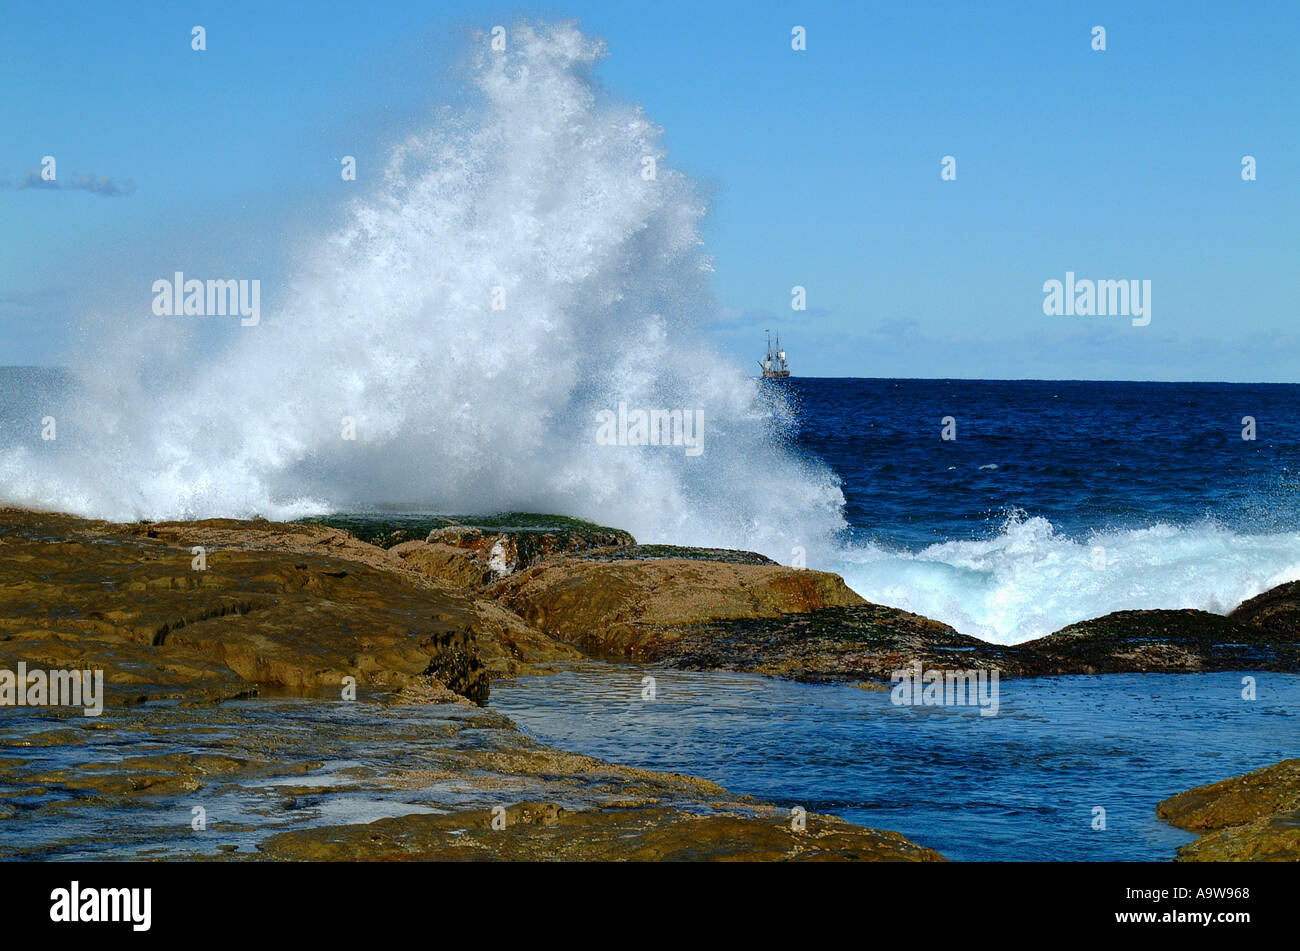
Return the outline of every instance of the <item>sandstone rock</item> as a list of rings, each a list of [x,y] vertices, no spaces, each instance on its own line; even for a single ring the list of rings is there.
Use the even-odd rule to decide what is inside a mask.
[[[1189,862],[1243,862],[1295,862],[1300,861],[1300,810],[1265,817],[1242,825],[1230,827],[1207,834],[1179,850],[1176,861]]]
[[[1157,805],[1157,815],[1179,828],[1207,833],[1179,850],[1178,861],[1300,861],[1300,759],[1291,759],[1252,772],[1186,791],[1163,801]]]
[[[1176,826],[1195,832],[1241,824],[1276,813],[1300,810],[1300,759],[1290,759],[1252,772],[1186,791],[1162,801],[1157,808],[1158,816]]]
[[[450,703],[471,703],[470,698],[463,693],[458,693],[445,686],[442,681],[432,675],[410,682],[394,695],[391,700],[392,705]]]
[[[193,700],[248,696],[259,686],[338,692],[346,675],[364,687],[395,691],[428,675],[440,677],[448,688],[481,703],[487,697],[486,674],[473,637],[480,612],[471,601],[400,567],[400,562],[335,530],[225,521],[175,525],[121,527],[13,511],[0,512],[5,557],[0,559],[0,661],[12,667],[18,660],[55,669],[100,667],[112,694],[122,700],[180,696]],[[209,546],[205,570],[192,570],[191,543]],[[336,552],[329,556],[314,553],[322,544]]]
[[[646,657],[678,668],[703,670],[718,669],[760,673],[811,682],[871,680],[888,680],[894,671],[908,669],[918,661],[926,668],[1000,669],[1003,676],[1020,676],[1035,672],[1016,648],[1000,647],[956,632],[949,626],[907,611],[866,603],[766,618],[720,620],[657,632],[662,635],[644,649]]]
[[[264,860],[521,859],[607,860],[820,859],[937,860],[940,856],[893,833],[862,829],[833,818],[809,814],[806,832],[792,832],[789,811],[732,794],[708,780],[621,766],[544,746],[517,732],[507,717],[463,703],[423,706],[430,699],[408,684],[395,704],[313,698],[281,698],[244,704],[117,708],[90,722],[70,715],[51,725],[46,717],[0,717],[0,859],[199,857],[233,861]],[[190,828],[195,804],[208,805],[207,829],[199,835]],[[494,803],[505,806],[505,829],[492,828]]]
[[[421,541],[394,555],[335,527],[232,521],[120,525],[4,509],[0,514],[0,664],[104,669],[114,703],[95,719],[62,707],[0,718],[0,849],[2,858],[132,857],[303,858],[812,859],[938,860],[940,856],[893,833],[862,829],[829,817],[808,816],[808,832],[792,832],[786,811],[735,796],[705,780],[621,767],[542,746],[521,735],[505,717],[469,705],[487,699],[487,678],[578,656],[498,603],[466,596],[407,562],[404,552],[435,547]],[[736,564],[644,552],[625,562],[580,561],[577,555],[598,552],[590,536],[566,550],[541,543],[541,560],[506,580],[565,562],[556,582],[611,570],[629,585],[634,613],[657,623],[726,612],[773,612],[854,599],[837,577],[789,571],[741,556]],[[321,826],[320,810],[334,818],[381,806],[417,813],[344,826]],[[698,602],[672,609],[656,586],[685,592],[695,578],[717,583]],[[197,797],[223,803],[205,836],[191,833],[192,810]],[[510,803],[506,830],[492,830],[487,810],[466,810],[465,800]],[[339,697],[344,675],[359,680],[355,703]],[[206,547],[206,570],[192,570],[193,545]],[[483,547],[476,542],[461,550],[476,559]],[[530,548],[515,546],[512,557],[528,560]],[[179,704],[133,703],[177,697]]]
[[[495,580],[496,575],[475,553],[454,546],[417,541],[402,543],[390,549],[391,554],[399,558],[405,565],[426,575],[446,583],[454,589],[466,592],[478,591]]]
[[[404,542],[393,547],[390,551],[408,565],[461,589],[475,591],[552,556],[595,551],[614,551],[631,546],[634,540],[625,532],[571,519],[549,516],[518,515],[497,517],[495,525],[488,527],[460,524],[433,528],[423,542]]]
[[[475,625],[477,651],[490,675],[494,677],[546,672],[556,669],[556,665],[583,658],[582,653],[572,646],[556,640],[528,625],[512,612],[492,602],[478,600],[473,603],[477,618]]]
[[[365,825],[292,831],[270,837],[261,847],[269,858],[303,861],[373,860],[672,861],[943,861],[940,853],[914,844],[899,834],[856,827],[832,817],[808,814],[806,832],[792,832],[788,816],[774,810],[740,813],[691,813],[669,806],[628,809],[565,810],[554,803],[523,803],[505,809],[505,829],[493,829],[491,811],[453,813],[449,815],[413,815],[381,820]]]
[[[766,565],[666,558],[647,560],[592,561],[581,559],[549,560],[511,576],[484,592],[533,627],[592,652],[644,657],[656,650],[655,644],[678,635],[669,630],[716,619],[756,618],[864,603],[836,574]]]
[[[148,538],[188,548],[198,545],[212,551],[272,551],[322,555],[354,561],[381,569],[391,569],[400,563],[382,549],[359,540],[343,529],[308,523],[278,523],[265,520],[207,519],[183,522],[98,523],[97,529],[91,527],[92,523],[83,523],[83,527],[108,537],[126,535]]]

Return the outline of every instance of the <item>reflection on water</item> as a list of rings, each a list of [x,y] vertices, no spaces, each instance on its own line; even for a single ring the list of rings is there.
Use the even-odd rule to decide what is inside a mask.
[[[453,704],[382,708],[372,703],[324,702],[287,693],[275,697],[190,707],[168,702],[105,710],[103,717],[91,718],[54,709],[0,712],[0,858],[57,859],[133,858],[254,851],[264,836],[283,829],[369,821],[388,816],[485,808],[502,800],[535,797],[546,785],[531,776],[503,777],[491,788],[475,780],[482,774],[479,752],[517,749],[525,741],[498,714]],[[205,828],[196,827],[194,808],[202,807]]]
[[[888,693],[845,685],[810,685],[744,674],[690,672],[587,663],[558,674],[494,683],[492,704],[540,741],[632,766],[682,772],[715,780],[735,792],[837,815],[864,825],[895,830],[956,860],[1164,860],[1193,837],[1156,819],[1156,802],[1175,793],[1300,754],[1300,675],[1256,673],[1258,700],[1242,700],[1242,674],[1137,674],[1002,681],[999,715],[981,718],[976,708],[896,707]],[[643,676],[655,676],[655,701],[642,700]],[[1106,829],[1093,830],[1095,806],[1105,808]]]

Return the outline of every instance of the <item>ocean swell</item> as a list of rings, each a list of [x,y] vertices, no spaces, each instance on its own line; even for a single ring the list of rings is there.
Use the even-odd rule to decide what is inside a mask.
[[[901,607],[949,624],[961,632],[997,643],[1014,644],[1048,634],[1072,623],[1122,609],[1191,608],[1226,614],[1244,600],[1283,582],[1300,579],[1300,533],[1240,534],[1209,521],[1179,526],[1163,524],[1137,529],[1096,532],[1083,540],[1062,535],[1044,518],[1018,515],[1009,517],[999,532],[984,540],[947,541],[913,553],[868,545],[841,551],[833,566],[853,589],[869,600]]]

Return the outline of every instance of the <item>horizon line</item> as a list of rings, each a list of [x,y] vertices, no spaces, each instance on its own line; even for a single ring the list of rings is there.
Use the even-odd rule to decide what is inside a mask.
[[[1054,378],[1032,377],[982,377],[920,376],[898,377],[870,376],[836,376],[809,374],[805,375],[793,375],[787,379],[846,380],[908,382],[966,382],[1005,383],[1018,382],[1054,383],[1139,383],[1173,385],[1243,385],[1300,386],[1300,381],[1255,380],[1251,381],[1216,380],[1166,380],[1111,378],[1084,378],[1070,377]],[[52,364],[0,364],[0,370],[44,369],[74,372],[71,366]],[[760,380],[764,377],[749,377]]]

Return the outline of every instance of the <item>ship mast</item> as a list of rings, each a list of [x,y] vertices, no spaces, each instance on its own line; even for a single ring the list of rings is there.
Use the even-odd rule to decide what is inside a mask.
[[[765,358],[759,362],[764,378],[788,378],[790,374],[785,352],[780,346],[779,331],[776,336],[776,347],[774,351],[772,343],[772,334],[770,330],[765,330],[767,347]]]

